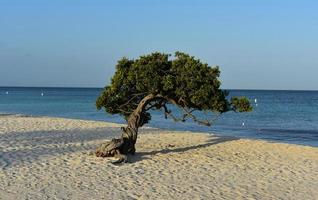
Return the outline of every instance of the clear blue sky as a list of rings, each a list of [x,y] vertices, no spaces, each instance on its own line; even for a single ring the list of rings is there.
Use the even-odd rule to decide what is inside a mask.
[[[171,53],[177,50],[186,52],[199,58],[211,65],[219,65],[221,70],[222,88],[270,89],[318,89],[318,1],[266,0],[235,0],[231,1],[223,0],[190,1],[182,0],[63,0],[0,0],[0,86],[53,86],[102,87],[109,82],[117,60],[124,56],[132,58],[155,51]]]

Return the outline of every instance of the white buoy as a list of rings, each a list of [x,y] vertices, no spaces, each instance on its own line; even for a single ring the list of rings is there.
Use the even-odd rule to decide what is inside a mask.
[[[9,93],[7,90],[6,94],[8,95]]]
[[[245,126],[245,123],[243,121],[242,126]]]
[[[41,96],[44,96],[44,93],[41,93]]]
[[[257,105],[257,99],[255,98],[254,100]]]

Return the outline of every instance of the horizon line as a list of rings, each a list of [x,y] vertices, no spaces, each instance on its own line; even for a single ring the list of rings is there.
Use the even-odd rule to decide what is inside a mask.
[[[102,89],[105,87],[89,87],[71,86],[0,86],[0,88],[61,88],[78,89]],[[318,89],[263,89],[265,88],[257,89],[239,88],[220,88],[223,90],[253,90],[270,91],[318,91]]]

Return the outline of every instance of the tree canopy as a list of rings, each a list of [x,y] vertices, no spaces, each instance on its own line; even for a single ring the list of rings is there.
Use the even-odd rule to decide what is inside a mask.
[[[210,111],[218,113],[222,113],[230,111],[241,112],[247,112],[252,110],[249,100],[245,97],[232,97],[229,101],[227,97],[229,93],[219,88],[221,84],[219,80],[220,71],[218,66],[212,67],[196,58],[187,54],[180,52],[176,52],[174,56],[167,54],[155,52],[135,59],[121,58],[116,65],[116,71],[111,80],[111,84],[106,86],[96,102],[97,109],[104,108],[106,112],[113,114],[119,114],[123,116],[127,119],[137,108],[141,101],[148,95],[152,95],[152,97],[142,111],[144,120],[141,125],[147,123],[151,118],[149,111],[152,110],[163,109],[166,118],[169,116],[176,120],[184,121],[190,118],[197,122],[207,125],[212,125],[208,120],[203,121],[198,119],[193,113],[195,111]],[[179,119],[174,116],[167,106],[168,104],[172,104],[178,107],[183,113],[183,117]]]

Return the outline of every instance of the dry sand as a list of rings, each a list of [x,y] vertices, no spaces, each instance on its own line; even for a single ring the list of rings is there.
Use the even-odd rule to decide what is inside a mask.
[[[110,163],[110,158],[103,159],[88,155],[89,151],[95,149],[102,141],[120,135],[120,125],[110,123],[42,117],[0,116],[0,199],[74,199],[78,200],[83,199],[318,199],[318,148],[225,137],[209,136],[205,134],[181,132],[169,132],[156,129],[142,129],[137,144],[137,155],[129,157],[129,163],[117,166]]]

